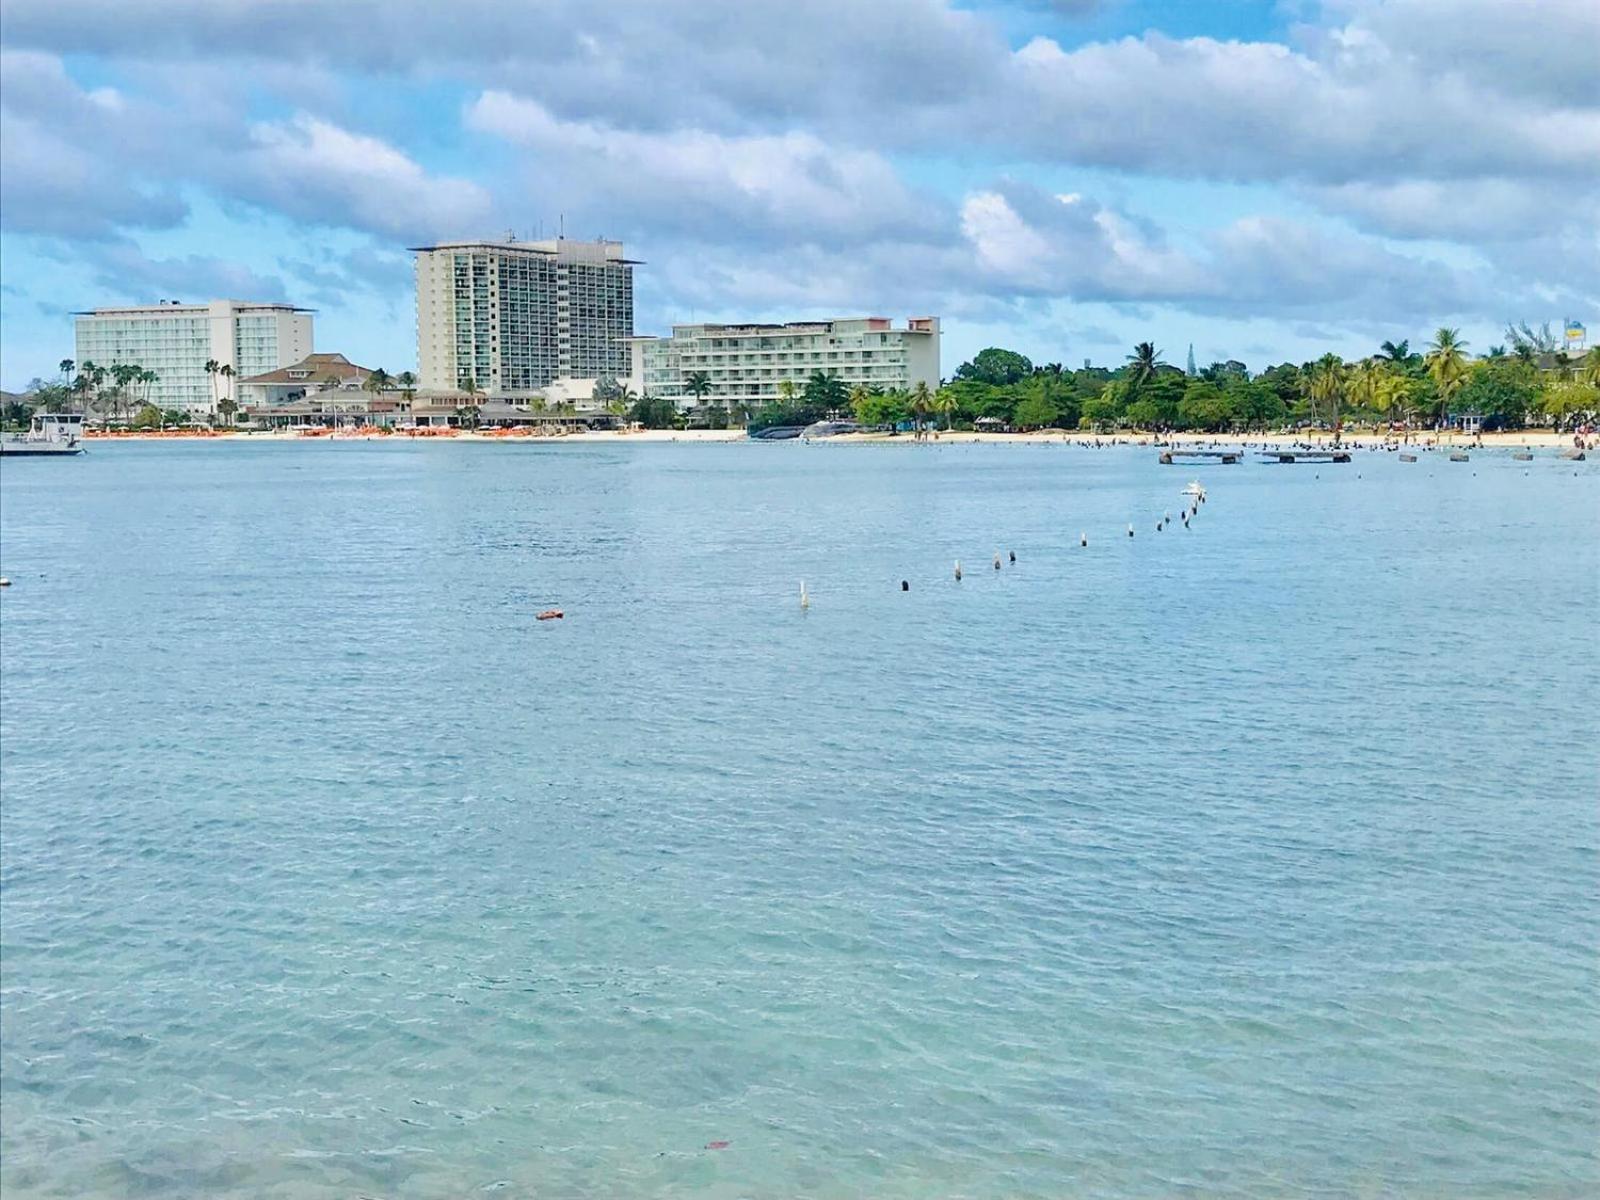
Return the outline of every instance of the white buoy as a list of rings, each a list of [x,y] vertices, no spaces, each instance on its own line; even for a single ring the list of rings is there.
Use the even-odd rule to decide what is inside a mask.
[[[1001,568],[1001,558],[999,552],[995,551],[993,558],[993,568],[998,572]]]
[[[954,579],[959,582],[962,578],[962,569],[959,560],[956,560],[954,567]]]
[[[799,602],[802,610],[808,609],[810,605],[810,599],[804,581],[801,579],[800,584]]]
[[[6,577],[0,577],[0,587],[7,587],[11,586],[11,581]]]
[[[1129,538],[1134,538],[1134,527],[1131,522],[1128,527],[1127,533]]]

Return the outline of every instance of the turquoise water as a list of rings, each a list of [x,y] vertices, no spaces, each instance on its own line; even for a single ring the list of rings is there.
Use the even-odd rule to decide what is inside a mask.
[[[1367,456],[1348,467],[1201,467],[1211,497],[1191,528],[1154,529],[1195,469],[1159,467],[1148,448],[386,445],[101,445],[76,462],[7,462],[0,480],[0,554],[14,585],[0,597],[0,1102],[0,1189],[12,1196],[569,1197],[1585,1196],[1600,1192],[1600,886],[1595,618],[1600,608],[1600,467],[1477,453],[1468,465]]]

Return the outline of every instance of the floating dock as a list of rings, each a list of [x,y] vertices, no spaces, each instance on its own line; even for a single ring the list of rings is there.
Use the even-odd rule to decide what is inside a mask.
[[[1223,464],[1238,464],[1242,459],[1242,452],[1237,450],[1169,450],[1161,451],[1159,459],[1161,464],[1172,465],[1177,462],[1198,460],[1219,462]]]
[[[1352,461],[1352,454],[1347,451],[1262,451],[1260,460],[1265,463],[1348,463]]]

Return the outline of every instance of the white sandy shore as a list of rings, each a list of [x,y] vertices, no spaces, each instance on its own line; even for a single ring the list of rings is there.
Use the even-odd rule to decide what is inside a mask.
[[[1091,435],[1086,433],[1051,430],[1026,433],[939,431],[933,441],[938,444],[1035,444],[1168,446],[1177,449],[1311,445],[1326,448],[1332,444],[1329,436],[1291,433],[1179,435],[1163,442],[1148,434]],[[671,443],[700,444],[746,441],[744,429],[722,430],[653,430],[577,432],[560,435],[506,435],[461,431],[442,437],[448,441],[595,443]],[[213,434],[90,434],[90,441],[181,441],[212,442],[313,440],[289,431],[255,432],[232,431]],[[1349,448],[1376,448],[1396,444],[1419,449],[1434,445],[1460,448],[1474,443],[1474,439],[1461,435],[1415,432],[1405,439],[1388,438],[1378,433],[1352,431],[1343,436],[1342,445]],[[1570,448],[1574,435],[1544,429],[1485,434],[1479,439],[1485,448]],[[828,444],[915,446],[925,444],[906,434],[865,433],[843,435],[827,439]],[[403,434],[375,434],[331,439],[325,435],[317,440],[439,440],[438,436],[412,439]]]

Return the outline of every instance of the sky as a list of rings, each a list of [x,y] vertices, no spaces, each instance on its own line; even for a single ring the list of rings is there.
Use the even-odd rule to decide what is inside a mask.
[[[636,331],[665,334],[673,322],[938,315],[944,322],[944,374],[987,344],[1020,350],[1038,362],[1120,364],[1136,341],[1154,340],[1168,361],[1242,359],[1254,369],[1333,351],[1355,359],[1387,339],[1421,343],[1446,324],[1485,351],[1510,321],[1600,320],[1600,2],[1573,0],[453,0],[6,0],[0,23],[0,386],[16,391],[73,354],[71,312],[100,305],[219,298],[289,301],[316,309],[316,347],[395,374],[417,365],[410,246],[461,236],[619,237],[636,260]]]

